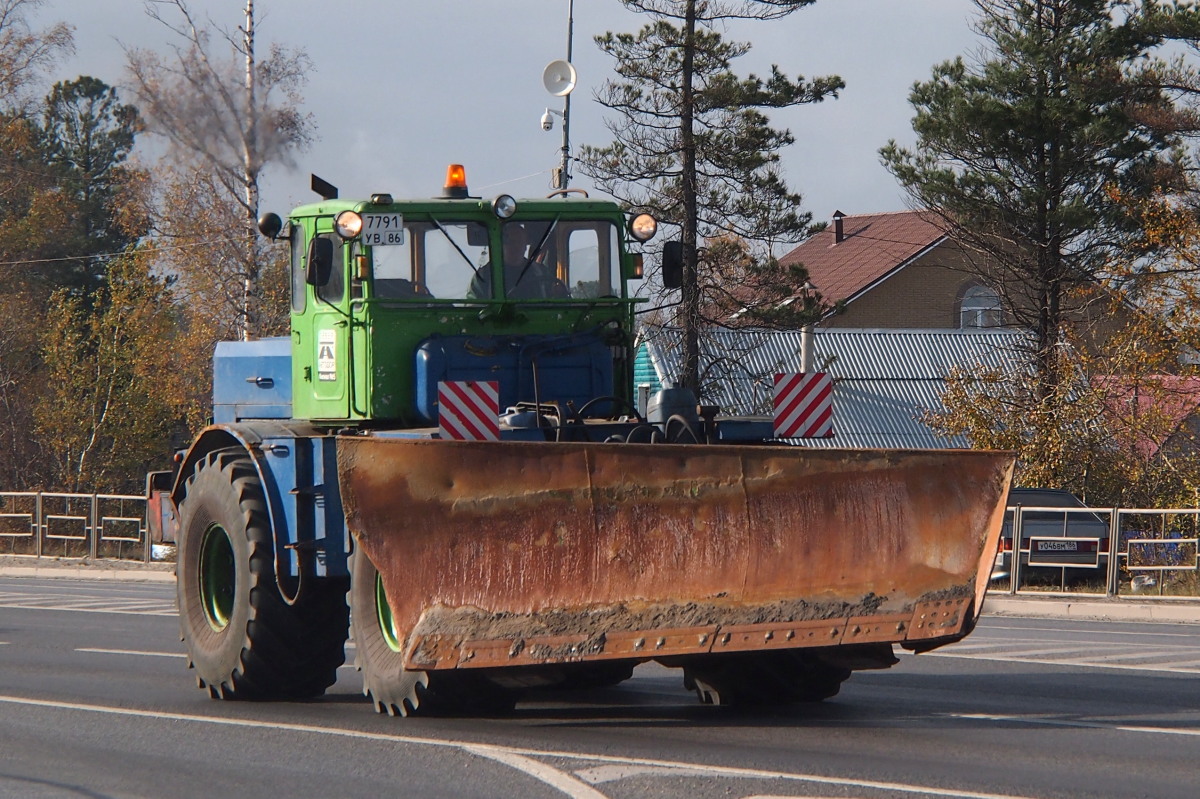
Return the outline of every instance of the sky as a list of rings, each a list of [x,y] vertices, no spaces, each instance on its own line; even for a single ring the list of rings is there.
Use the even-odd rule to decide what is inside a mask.
[[[398,198],[439,195],[448,163],[463,163],[473,195],[544,196],[551,188],[550,170],[561,161],[562,129],[544,132],[539,121],[547,108],[562,109],[563,101],[544,90],[541,74],[549,62],[567,57],[569,0],[256,0],[259,57],[274,43],[305,50],[314,65],[305,90],[304,108],[316,121],[316,142],[289,167],[271,166],[264,180],[262,208],[283,213],[311,199],[308,173],[315,173],[339,187],[344,198],[388,191]],[[771,112],[772,125],[791,129],[797,142],[781,154],[785,178],[817,221],[829,218],[836,209],[850,215],[906,209],[905,194],[879,162],[878,150],[890,140],[912,143],[910,86],[929,77],[933,65],[975,49],[971,0],[821,0],[779,21],[734,23],[721,31],[727,38],[749,42],[753,49],[732,64],[737,74],[767,74],[774,63],[789,77],[839,74],[847,84],[839,99]],[[125,83],[126,47],[166,52],[179,39],[144,13],[145,0],[46,0],[31,21],[39,27],[63,20],[75,28],[76,54],[62,59],[49,80],[68,80],[87,73],[119,87]],[[579,78],[571,103],[571,152],[580,144],[605,145],[613,139],[594,94],[612,74],[613,61],[596,47],[593,37],[606,31],[635,32],[648,21],[615,0],[575,0],[571,59]],[[245,0],[188,0],[195,15],[232,31],[243,22]],[[576,172],[571,186],[589,189],[588,178]]]

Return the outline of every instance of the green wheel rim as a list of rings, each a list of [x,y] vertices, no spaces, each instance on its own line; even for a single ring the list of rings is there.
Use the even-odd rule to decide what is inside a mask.
[[[401,652],[401,645],[400,636],[396,630],[394,618],[384,590],[383,582],[380,576],[376,573],[375,584],[376,608],[380,630],[385,641],[390,649],[395,652]]]
[[[201,605],[208,623],[213,630],[219,632],[228,626],[233,613],[236,576],[233,546],[227,531],[220,524],[214,524],[205,531],[201,544],[199,564],[199,584]]]

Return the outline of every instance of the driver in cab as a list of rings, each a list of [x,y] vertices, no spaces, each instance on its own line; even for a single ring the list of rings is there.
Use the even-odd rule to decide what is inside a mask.
[[[545,248],[533,252],[538,243],[521,223],[507,223],[503,230],[503,244],[505,285],[507,297],[517,299],[531,299],[564,298],[569,296],[566,286],[557,277],[554,270],[545,264]]]

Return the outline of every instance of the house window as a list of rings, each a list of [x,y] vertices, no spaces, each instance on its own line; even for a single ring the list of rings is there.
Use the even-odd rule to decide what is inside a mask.
[[[960,309],[960,328],[984,328],[999,327],[1003,325],[1003,316],[999,296],[993,289],[980,285],[975,285],[968,288],[962,298]]]

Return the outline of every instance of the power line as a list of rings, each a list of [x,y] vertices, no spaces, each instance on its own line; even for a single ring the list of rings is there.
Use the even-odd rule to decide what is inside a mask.
[[[85,255],[38,259],[30,259],[10,261],[0,261],[0,266],[30,266],[44,264],[77,261],[82,261],[95,258],[100,259],[108,259],[120,257],[129,254],[128,249],[119,252],[103,253],[97,253]],[[155,245],[155,249],[160,252],[181,250],[237,241],[239,239],[229,238],[220,238],[212,240],[167,246]]]

